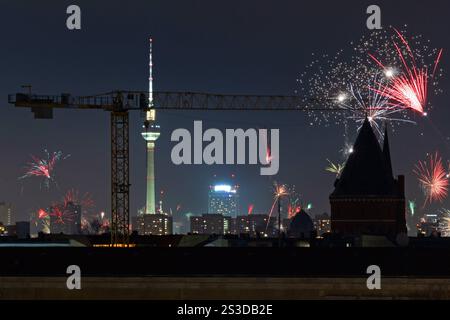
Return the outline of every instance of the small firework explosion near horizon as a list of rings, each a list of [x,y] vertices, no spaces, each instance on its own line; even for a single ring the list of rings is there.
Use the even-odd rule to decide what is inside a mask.
[[[450,209],[443,208],[440,212],[440,221],[439,225],[441,232],[441,236],[444,237],[450,237]]]
[[[290,193],[290,191],[288,186],[284,184],[280,184],[275,181],[273,184],[273,199],[274,199],[269,212],[269,217],[266,226],[265,232],[267,232],[268,227],[274,210],[276,205],[278,201],[280,201],[282,197],[287,197]]]
[[[89,209],[94,207],[94,202],[90,194],[88,193],[87,192],[81,195],[79,191],[73,188],[68,190],[64,196],[63,203],[67,206],[68,203],[72,203],[76,204],[81,205],[83,209]]]
[[[50,232],[51,223],[60,224],[65,224],[74,221],[80,214],[82,232],[92,229],[91,226],[97,220],[101,227],[106,220],[103,212],[99,214],[93,213],[91,212],[95,205],[89,193],[85,193],[81,195],[79,191],[75,189],[69,189],[64,195],[60,201],[53,202],[48,208],[40,208],[35,212],[31,218],[31,220],[37,227],[40,223],[46,234]],[[80,206],[81,212],[76,212],[76,206]]]
[[[418,179],[423,192],[425,196],[424,206],[435,201],[442,202],[447,196],[449,183],[446,170],[445,171],[442,161],[442,159],[437,152],[433,155],[429,155],[428,161],[420,161],[415,167],[413,171],[416,175]]]
[[[273,202],[270,209],[269,214],[269,218],[266,225],[266,233],[272,216],[278,201],[281,201],[284,197],[287,201],[287,208],[286,213],[288,219],[292,219],[303,210],[312,210],[312,204],[310,203],[303,205],[302,203],[300,194],[296,190],[295,185],[291,186],[284,184],[280,184],[274,181],[273,188],[274,189],[273,196]]]
[[[345,163],[339,164],[341,163],[334,163],[327,159],[327,160],[329,164],[325,169],[326,171],[335,174],[337,178],[338,177],[341,175],[343,168],[344,170]]]
[[[416,205],[415,201],[411,200],[408,201],[408,206],[411,216],[414,216],[415,214],[416,209]]]
[[[254,204],[250,204],[248,207],[247,214],[250,215],[253,213],[254,208]]]
[[[299,194],[295,191],[295,186],[293,186],[290,191],[289,193],[288,200],[288,219],[290,219],[294,218],[297,214],[301,212],[302,208],[302,204],[301,203]]]
[[[28,163],[25,169],[26,171],[24,175],[18,178],[21,180],[26,178],[37,177],[43,178],[44,180],[43,184],[47,189],[50,188],[51,181],[57,185],[55,178],[54,171],[56,164],[60,161],[67,159],[71,155],[64,156],[62,152],[58,151],[51,153],[49,153],[47,149],[43,149],[46,156],[45,158],[39,158],[31,154],[32,161]]]

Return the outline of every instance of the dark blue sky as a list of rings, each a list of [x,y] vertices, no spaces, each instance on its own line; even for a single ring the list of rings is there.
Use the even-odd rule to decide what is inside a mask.
[[[38,1],[0,1],[0,35],[2,42],[0,65],[0,96],[3,100],[0,111],[0,201],[14,202],[19,219],[25,219],[29,213],[58,199],[69,188],[91,193],[99,210],[109,211],[109,114],[98,111],[56,110],[54,120],[33,120],[30,110],[18,110],[7,104],[7,94],[19,91],[22,84],[32,84],[34,92],[53,94],[67,92],[77,95],[95,94],[117,89],[145,90],[147,86],[148,36],[154,37],[155,90],[198,91],[225,93],[292,94],[296,88],[296,78],[310,60],[311,53],[333,53],[367,32],[365,9],[373,2],[365,1],[204,1]],[[165,189],[167,208],[181,204],[184,211],[199,213],[206,212],[208,187],[214,180],[212,175],[228,176],[234,173],[241,188],[241,207],[244,212],[249,203],[256,203],[255,212],[264,212],[271,206],[271,180],[294,184],[306,201],[315,204],[314,214],[329,211],[328,195],[332,190],[334,177],[324,171],[327,158],[337,160],[343,143],[343,127],[308,127],[309,120],[304,113],[234,112],[223,113],[170,111],[158,113],[158,117],[162,130],[156,157],[157,190]],[[194,120],[203,120],[205,127],[230,128],[281,128],[281,160],[279,176],[271,178],[259,176],[259,166],[195,167],[172,165],[170,161],[170,133],[177,128],[192,128]],[[445,141],[450,134],[448,127],[450,83],[446,77],[440,82],[445,94],[431,99],[435,108],[428,119],[415,126],[402,126],[391,137],[391,150],[395,174],[406,174],[408,197],[424,202],[412,172],[414,164],[428,152],[440,151],[444,159],[450,159],[450,152]],[[398,26],[408,23],[411,34],[421,33],[437,47],[450,48],[450,22],[447,16],[450,9],[449,1],[376,1],[382,7],[382,24]],[[72,156],[57,167],[59,187],[41,191],[38,180],[18,181],[30,154],[41,155],[44,148],[61,151]],[[145,145],[139,133],[142,120],[137,112],[131,116],[131,214],[136,214],[137,208],[144,205],[145,189]],[[82,10],[82,31],[70,31],[65,28],[66,9],[69,4],[78,4]],[[449,57],[445,53],[442,66],[447,71]]]

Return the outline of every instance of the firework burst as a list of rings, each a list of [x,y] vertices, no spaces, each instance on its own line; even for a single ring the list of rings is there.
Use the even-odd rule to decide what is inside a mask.
[[[409,202],[408,200],[408,205],[409,211],[412,217],[413,216],[415,215],[416,207],[416,202],[411,200]]]
[[[77,213],[75,213],[75,210],[71,210],[71,205],[72,207],[73,203],[67,205],[64,203],[56,203],[51,206],[49,214],[51,218],[51,223],[60,224],[64,224],[72,222],[77,218]]]
[[[250,215],[253,213],[254,208],[254,204],[250,204],[248,207],[248,209],[247,214]]]
[[[341,163],[334,163],[327,159],[329,165],[324,169],[328,172],[332,173],[336,175],[336,177],[339,177],[342,172],[343,168],[344,170],[345,163],[339,164]]]
[[[47,150],[44,150],[46,157],[44,158],[39,158],[31,154],[32,161],[27,164],[26,171],[24,175],[18,178],[23,179],[33,177],[37,177],[45,179],[43,183],[46,188],[49,188],[51,183],[52,182],[56,183],[54,172],[55,166],[59,161],[67,159],[70,155],[66,156],[65,157],[61,151],[54,152],[50,154]]]
[[[79,191],[74,189],[69,189],[66,193],[63,200],[64,205],[66,206],[70,203],[74,203],[82,206],[83,209],[86,210],[90,209],[94,207],[94,202],[90,194],[89,193],[85,193],[81,195]]]
[[[450,237],[450,210],[445,208],[440,211],[440,219],[439,225],[442,237]]]
[[[397,38],[392,41],[399,60],[401,61],[402,73],[398,75],[391,74],[392,81],[387,85],[380,84],[377,88],[371,88],[374,92],[389,100],[389,105],[413,110],[422,114],[426,114],[424,110],[427,104],[428,80],[435,76],[438,65],[442,56],[443,49],[439,50],[434,61],[433,72],[431,76],[428,71],[429,67],[425,64],[419,67],[416,62],[416,58],[409,43],[401,32],[394,28]],[[377,59],[373,54],[368,54],[382,70],[389,70],[379,59]]]
[[[360,127],[367,116],[374,130],[381,136],[381,125],[387,122],[397,125],[404,123],[414,123],[408,110],[423,110],[427,102],[428,87],[433,86],[436,93],[442,92],[438,87],[438,79],[442,74],[442,70],[437,67],[443,51],[429,47],[429,41],[424,41],[420,35],[410,37],[408,43],[405,36],[406,32],[390,28],[381,30],[373,31],[368,35],[351,44],[351,52],[342,49],[333,55],[313,56],[313,60],[297,80],[300,88],[296,91],[302,98],[306,109],[315,107],[318,103],[325,108],[322,113],[314,110],[306,111],[312,120],[311,124],[328,125],[332,123],[340,124],[355,123]],[[431,83],[428,70],[433,70]]]
[[[426,198],[424,206],[428,203],[435,201],[442,202],[446,198],[448,191],[448,187],[449,183],[446,172],[443,165],[441,157],[436,153],[429,157],[428,161],[419,161],[414,170],[414,172],[417,176],[421,187],[423,191]]]
[[[274,199],[269,212],[269,219],[268,219],[265,232],[267,232],[268,227],[274,210],[277,203],[282,197],[286,197],[289,196],[290,192],[289,188],[287,185],[283,184],[279,184],[276,182],[274,182],[273,187],[273,197]]]

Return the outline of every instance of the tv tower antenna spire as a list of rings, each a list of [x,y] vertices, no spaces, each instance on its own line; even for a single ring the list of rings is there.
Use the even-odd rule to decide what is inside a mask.
[[[156,113],[154,109],[152,109],[153,105],[153,59],[152,54],[153,40],[151,37],[149,40],[149,84],[148,95],[149,93],[148,101],[148,105],[149,109],[146,112],[145,124],[147,128],[148,127],[151,121],[155,121],[156,119]]]

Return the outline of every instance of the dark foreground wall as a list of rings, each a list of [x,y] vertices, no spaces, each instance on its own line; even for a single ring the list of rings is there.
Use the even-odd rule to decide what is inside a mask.
[[[368,265],[378,265],[381,269],[382,275],[391,277],[450,278],[450,249],[430,248],[265,248],[157,248],[94,248],[0,248],[0,276],[65,276],[67,265],[79,265],[84,276],[99,277],[122,277],[163,276],[175,277],[192,276],[240,276],[265,277],[365,277]]]
[[[442,279],[382,278],[381,290],[368,290],[366,284],[366,278],[283,278],[213,277],[131,277],[114,278],[83,277],[81,283],[81,290],[67,290],[65,277],[0,277],[0,299],[120,299],[195,300],[223,299],[230,300],[279,300],[314,299],[450,299],[450,279]]]
[[[420,248],[253,248],[24,248],[0,248],[0,299],[284,299],[363,299],[367,298],[398,299],[450,299],[450,249]],[[69,265],[78,265],[81,270],[81,290],[68,290],[66,284],[67,277],[66,270]],[[366,270],[369,265],[378,265],[381,270],[381,290],[368,290],[366,283],[368,276]]]

